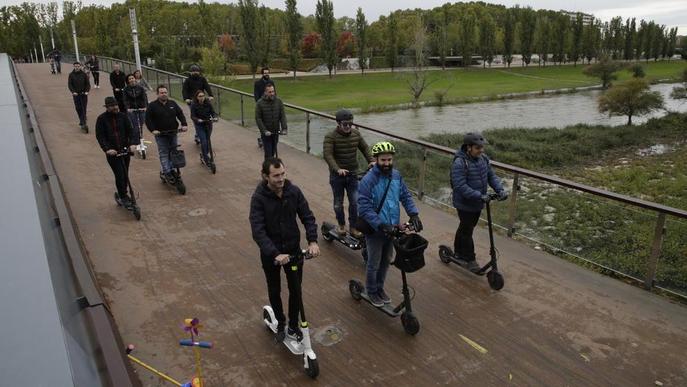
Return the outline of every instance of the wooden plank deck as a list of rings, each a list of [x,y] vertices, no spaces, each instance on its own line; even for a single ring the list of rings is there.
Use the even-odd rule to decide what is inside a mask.
[[[660,381],[665,386],[687,385],[687,307],[592,272],[509,239],[496,237],[507,286],[500,292],[491,291],[484,280],[440,263],[436,254],[438,244],[451,241],[458,221],[448,213],[419,204],[429,243],[426,268],[409,276],[410,285],[418,291],[412,304],[423,328],[416,337],[406,335],[398,321],[350,299],[347,280],[364,276],[359,254],[321,241],[323,255],[305,265],[304,300],[315,337],[315,350],[320,360],[321,375],[315,383],[302,373],[301,360],[274,344],[261,322],[261,306],[267,302],[265,282],[248,223],[249,198],[258,181],[262,154],[255,145],[255,133],[222,120],[216,125],[213,137],[218,169],[214,177],[199,165],[191,133],[181,136],[189,165],[183,171],[188,193],[182,197],[160,183],[155,144],[151,146],[148,160],[132,160],[132,181],[138,193],[144,219],[137,223],[129,213],[117,208],[112,200],[113,178],[94,136],[95,119],[102,111],[104,97],[112,94],[104,73],[102,87],[89,93],[89,134],[81,134],[66,83],[68,70],[60,76],[49,75],[47,65],[22,64],[19,69],[88,254],[125,342],[137,344],[139,357],[179,379],[188,379],[193,369],[192,351],[178,346],[183,317],[199,317],[206,327],[202,338],[216,343],[203,357],[208,386],[318,385],[327,386],[376,385],[415,386],[444,385],[494,386],[648,386]],[[333,218],[327,168],[322,160],[283,145],[279,148],[290,178],[302,188],[319,222]],[[392,268],[387,283],[393,299],[400,298],[400,273]],[[477,230],[478,257],[487,257],[486,231]],[[163,386],[156,378],[142,371],[138,372],[145,386]],[[328,346],[327,329],[341,330],[341,340]],[[462,339],[466,337],[487,350],[484,354]]]

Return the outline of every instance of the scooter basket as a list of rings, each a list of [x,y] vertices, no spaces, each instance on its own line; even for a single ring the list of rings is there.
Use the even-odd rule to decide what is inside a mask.
[[[403,235],[393,241],[396,254],[393,264],[400,270],[410,273],[417,271],[425,266],[424,252],[428,245],[428,241],[420,235],[415,233]]]
[[[170,152],[170,159],[172,164],[174,168],[181,168],[185,167],[186,163],[185,155],[183,150],[177,149],[175,149]]]

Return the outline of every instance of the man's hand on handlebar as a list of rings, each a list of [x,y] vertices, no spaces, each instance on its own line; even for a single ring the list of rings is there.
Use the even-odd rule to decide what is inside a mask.
[[[152,134],[156,136],[160,135],[161,132],[158,130],[154,130],[153,129]]]
[[[288,254],[280,254],[275,257],[275,264],[282,266],[286,264],[290,261],[290,255]]]
[[[320,251],[319,246],[317,242],[310,242],[307,250],[308,254],[313,258],[314,258],[320,255]]]
[[[182,125],[180,130],[181,132],[185,132],[189,129],[188,128],[186,125]]]
[[[505,201],[509,196],[509,195],[508,191],[504,190],[500,190],[502,191],[498,192],[497,200],[500,201]]]
[[[109,156],[115,156],[117,155],[117,151],[113,149],[110,149],[106,151],[106,154]]]
[[[416,232],[420,232],[423,230],[423,226],[422,222],[421,222],[418,214],[415,214],[411,216],[410,215],[409,224]]]
[[[345,169],[338,169],[337,172],[338,175],[341,176],[345,176],[349,174],[349,170]]]

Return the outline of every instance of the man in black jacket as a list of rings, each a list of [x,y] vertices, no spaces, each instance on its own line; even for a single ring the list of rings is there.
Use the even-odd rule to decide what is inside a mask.
[[[147,127],[155,137],[158,148],[161,167],[161,174],[166,180],[172,184],[177,181],[173,173],[173,167],[169,156],[171,150],[176,149],[177,145],[177,133],[180,123],[182,132],[187,131],[187,123],[182,110],[177,103],[168,98],[168,91],[167,87],[163,85],[158,85],[157,90],[158,98],[148,104],[145,118],[145,122]]]
[[[101,149],[105,152],[107,161],[111,168],[115,177],[117,195],[125,207],[128,207],[131,201],[128,195],[128,172],[130,161],[130,157],[128,153],[135,144],[133,137],[134,132],[128,117],[124,113],[119,111],[116,99],[114,97],[108,96],[105,101],[106,112],[102,113],[97,119],[96,124],[96,137]],[[116,156],[126,152],[128,154]]]
[[[309,253],[314,257],[320,253],[317,241],[317,226],[315,218],[303,194],[299,188],[286,179],[286,171],[283,162],[277,158],[269,158],[262,163],[262,180],[251,197],[250,220],[253,239],[260,248],[261,261],[267,284],[269,300],[278,322],[277,340],[284,341],[285,318],[280,294],[281,286],[280,267],[288,263],[289,255],[300,253],[300,233],[297,221],[297,216],[305,227]],[[298,276],[286,273],[289,292],[289,311],[288,336],[297,340],[303,337],[297,324],[300,308],[296,295],[301,285],[302,277],[302,263],[298,269]]]
[[[282,102],[275,94],[274,86],[268,85],[265,89],[265,93],[256,104],[255,113],[256,123],[260,132],[264,149],[264,155],[265,159],[272,157],[277,157],[278,154],[277,147],[280,134],[286,134],[287,130],[287,124],[285,110]]]
[[[207,79],[200,74],[200,67],[194,64],[189,67],[190,77],[186,78],[182,86],[182,95],[186,103],[190,106],[193,98],[198,90],[204,91],[209,101],[213,101],[214,98]],[[195,135],[194,139],[196,144],[200,144],[200,140],[198,136],[198,125],[194,122]]]
[[[88,75],[83,71],[80,62],[74,62],[74,70],[69,74],[68,81],[68,88],[72,94],[75,107],[79,121],[79,125],[83,131],[86,128],[87,116],[88,93],[90,90],[90,83]]]
[[[262,77],[256,81],[255,80],[254,87],[254,98],[256,102],[262,97],[265,91],[265,87],[268,85],[271,85],[275,87],[275,95],[276,93],[276,87],[274,81],[270,77],[269,73],[270,71],[268,67],[263,67],[261,70]],[[258,146],[262,148],[263,144],[262,137],[258,137]]]
[[[113,93],[118,103],[119,109],[123,112],[127,110],[124,104],[123,90],[126,86],[126,74],[120,70],[120,66],[117,62],[113,66],[113,70],[110,76],[110,82],[113,89]]]

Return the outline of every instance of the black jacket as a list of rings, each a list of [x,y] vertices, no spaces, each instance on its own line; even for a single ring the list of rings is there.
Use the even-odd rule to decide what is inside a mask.
[[[110,83],[113,89],[123,89],[126,85],[126,74],[120,70],[118,74],[113,71],[110,75]]]
[[[147,95],[145,88],[138,84],[132,86],[128,85],[123,89],[124,103],[126,109],[137,109],[146,108],[148,104]]]
[[[98,116],[96,123],[96,137],[99,144],[104,152],[111,149],[117,150],[118,152],[132,145],[138,145],[133,143],[133,129],[131,123],[126,114],[119,112],[115,113],[105,112]]]
[[[95,71],[99,71],[99,62],[97,58],[95,60],[89,59],[89,60],[85,62],[85,66],[87,66],[92,72]]]
[[[193,102],[190,107],[191,117],[192,120],[197,123],[198,119],[204,120],[203,124],[204,123],[212,118],[216,116],[215,112],[211,103],[206,99],[204,103],[200,104],[196,102]]]
[[[275,96],[273,100],[269,100],[262,98],[256,103],[255,114],[256,123],[260,131],[260,133],[264,135],[267,130],[273,134],[288,131],[285,110],[282,101]]]
[[[68,87],[71,93],[82,93],[90,91],[90,83],[89,76],[83,71],[78,71],[74,70],[69,74],[68,81]]]
[[[301,190],[290,182],[286,180],[281,198],[268,188],[267,183],[264,181],[259,184],[252,196],[249,219],[254,240],[259,247],[263,264],[272,265],[275,257],[280,254],[294,254],[300,250],[300,232],[297,222],[297,216],[305,227],[307,242],[317,242],[317,227],[316,220]]]
[[[256,102],[261,98],[264,93],[264,90],[267,85],[275,85],[274,81],[270,78],[270,79],[266,81],[261,76],[261,78],[254,82],[254,98]],[[276,94],[276,87],[275,89],[275,96]]]
[[[145,120],[146,125],[150,132],[157,130],[163,133],[176,135],[178,128],[178,120],[182,126],[188,126],[182,110],[176,102],[172,100],[168,100],[166,104],[163,105],[157,98],[155,101],[149,103],[147,108]]]
[[[183,84],[182,91],[183,98],[184,100],[188,99],[192,100],[198,90],[202,90],[209,96],[213,96],[213,95],[206,78],[202,76],[198,75],[199,76],[191,76],[186,79]]]

